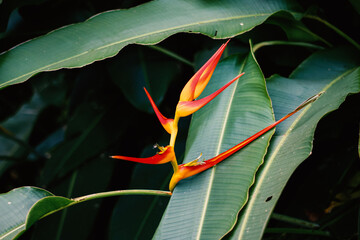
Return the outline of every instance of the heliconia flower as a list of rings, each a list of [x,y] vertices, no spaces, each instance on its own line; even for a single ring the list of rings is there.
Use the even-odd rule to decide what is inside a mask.
[[[180,101],[191,101],[200,96],[200,95],[208,83],[222,54],[226,46],[230,40],[229,40],[224,44],[223,44],[208,61],[203,65],[187,83],[183,89],[180,95]]]
[[[162,147],[157,145],[160,151],[155,155],[150,157],[145,158],[141,158],[122,156],[111,156],[111,158],[119,159],[123,160],[130,161],[147,164],[163,164],[171,161],[176,160],[174,150],[175,149],[171,146]]]
[[[212,100],[224,90],[239,78],[245,73],[242,73],[236,77],[228,83],[213,93],[201,99],[192,101],[179,101],[179,102],[176,108],[176,113],[179,117],[183,117],[188,116],[192,114],[204,106]]]
[[[310,98],[297,107],[294,111],[288,114],[274,123],[265,128],[252,136],[231,148],[215,157],[205,161],[199,161],[199,158],[192,161],[188,163],[182,164],[178,166],[178,170],[173,175],[170,181],[169,188],[171,193],[175,187],[177,183],[183,179],[193,176],[206,170],[214,166],[238,151],[253,141],[273,128],[277,125],[291,116],[310,103],[314,101],[319,98],[322,92]]]
[[[157,107],[151,96],[148,92],[144,86],[144,89],[149,100],[155,113],[161,124],[168,133],[171,134],[174,132],[174,128],[173,130],[174,124],[173,126],[174,121],[173,119],[169,119],[163,116]]]
[[[204,106],[214,98],[225,89],[232,83],[242,75],[241,74],[235,78],[230,82],[211,95],[200,100],[192,101],[199,96],[202,92],[208,83],[223,52],[226,46],[230,40],[229,40],[219,48],[215,53],[194,75],[187,83],[183,89],[180,95],[180,99],[177,107],[175,116],[176,120],[174,125],[174,119],[170,119],[163,116],[157,107],[148,91],[144,88],[147,96],[160,122],[166,131],[170,134],[176,135],[177,127],[178,117],[182,117],[190,115]]]

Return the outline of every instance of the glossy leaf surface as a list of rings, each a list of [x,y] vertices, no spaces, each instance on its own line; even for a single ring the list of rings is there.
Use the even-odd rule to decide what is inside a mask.
[[[4,216],[8,217],[0,219],[0,240],[17,238],[19,236],[26,230],[30,228],[34,223],[42,218],[76,204],[96,199],[115,196],[126,195],[154,195],[169,196],[172,194],[168,191],[150,190],[123,190],[104,192],[88,195],[72,199],[55,195],[43,189],[32,187],[20,187],[3,194],[0,194],[0,213]]]
[[[324,90],[323,95],[315,102],[288,120],[278,126],[270,144],[269,150],[266,156],[264,164],[257,175],[255,184],[250,193],[249,201],[244,209],[240,213],[238,222],[229,239],[261,239],[264,230],[271,213],[286,183],[299,164],[311,154],[313,137],[316,125],[325,114],[338,108],[348,94],[360,92],[360,74],[359,59],[347,49],[334,49],[316,53],[299,65],[289,78],[275,76],[266,81],[272,101],[276,117],[281,117],[295,107],[309,96]]]
[[[218,165],[202,173],[178,183],[154,238],[159,239],[219,239],[229,231],[236,222],[237,214],[247,200],[248,190],[253,183],[255,174],[264,157],[272,131],[265,135]],[[211,158],[228,149],[272,123],[273,119],[271,104],[265,86],[263,75],[252,54],[244,57],[231,57],[220,62],[203,94],[205,96],[224,84],[230,79],[240,73],[245,72],[244,76],[227,89],[205,107],[194,114],[190,127],[186,150],[185,162],[189,162],[195,159],[202,153],[205,159]]]
[[[147,3],[130,9],[109,11],[95,16],[82,23],[75,24],[61,28],[41,37],[32,40],[18,46],[0,55],[0,87],[22,82],[39,72],[56,70],[63,68],[72,68],[84,66],[96,61],[114,56],[126,45],[135,43],[140,44],[155,44],[172,35],[179,32],[198,32],[216,38],[228,38],[246,32],[265,21],[272,14],[281,10],[295,11],[299,8],[290,1],[259,1],[255,4],[250,0],[214,1],[186,1],[180,0],[171,2],[171,9],[166,0],[160,0]]]
[[[27,229],[36,221],[45,215],[65,207],[73,202],[72,200],[61,197],[57,197],[45,190],[33,187],[22,187],[0,195],[0,210],[1,216],[8,216],[5,218],[0,218],[0,239],[3,240],[12,239]]]

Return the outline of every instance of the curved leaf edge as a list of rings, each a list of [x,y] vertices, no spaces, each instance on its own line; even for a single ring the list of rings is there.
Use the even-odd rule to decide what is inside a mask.
[[[220,37],[213,34],[207,33],[203,31],[195,31],[191,30],[183,31],[177,31],[169,33],[164,36],[159,38],[155,38],[151,41],[128,41],[128,43],[118,49],[112,54],[106,56],[100,57],[95,58],[86,63],[72,66],[68,66],[51,68],[51,64],[52,65],[58,64],[59,62],[52,63],[47,65],[28,73],[0,84],[0,89],[9,86],[25,82],[33,76],[41,72],[47,72],[56,71],[62,69],[72,69],[84,67],[94,63],[95,62],[104,60],[116,56],[122,49],[128,45],[132,44],[145,45],[155,45],[163,41],[169,37],[178,33],[203,34],[201,35],[207,36],[213,39],[229,39],[250,31],[257,26],[262,24],[270,17],[276,14],[283,12],[291,14],[295,19],[301,19],[303,13],[287,10],[280,10],[274,12],[270,14],[263,20],[258,24],[253,26],[248,29],[231,34],[225,35]],[[80,25],[85,24],[102,15],[111,12],[122,11],[126,11],[130,9],[119,9],[117,10],[111,10],[96,14],[83,22],[70,24],[53,30],[49,32],[44,35],[33,38],[26,41],[15,46],[4,52],[0,53],[0,57],[5,54],[23,45],[28,44],[38,39],[41,39],[47,36],[71,27]],[[17,79],[25,77],[26,76],[23,80],[17,81]],[[113,45],[120,44],[120,42],[116,43],[111,44]],[[140,7],[145,4],[134,7],[135,8]],[[87,50],[92,52],[92,49]],[[51,69],[46,69],[50,67]]]
[[[315,131],[317,127],[319,122],[326,116],[330,113],[337,110],[346,99],[349,95],[355,94],[359,94],[360,93],[360,89],[357,91],[351,91],[349,92],[339,99],[337,104],[332,105],[332,109],[322,114],[318,120],[311,130],[312,132],[311,139],[309,143],[310,152],[309,153],[302,161],[302,162],[306,160],[312,153],[314,137],[315,135]],[[332,81],[321,90],[326,94],[326,90],[330,88],[334,83],[340,80],[344,77],[356,71],[358,71],[360,77],[360,67],[355,67],[351,69],[350,69],[342,74],[336,79]],[[297,117],[298,118],[306,113],[312,106],[313,105],[309,105],[302,110]],[[293,126],[296,125],[297,120],[295,120],[284,134],[284,135],[288,135],[293,129]],[[232,235],[233,231],[231,231],[225,236],[226,238],[227,239],[233,239]],[[275,206],[276,205],[274,205],[268,215],[266,219],[267,219],[266,222],[267,223],[270,218],[269,217]],[[266,224],[265,225],[262,229],[262,237],[263,235],[265,230]],[[270,77],[269,78],[268,80],[274,77],[279,75],[275,74]],[[360,146],[360,137],[359,139],[359,148]],[[301,164],[302,163],[298,164],[296,168]],[[277,201],[279,199],[276,199],[276,203]],[[270,143],[271,145],[271,140]],[[261,177],[264,178],[266,177]]]
[[[254,172],[250,185],[247,191],[244,203],[240,207],[237,214],[236,215],[235,220],[233,224],[229,230],[219,239],[223,239],[225,237],[233,230],[237,223],[239,216],[239,214],[241,211],[246,205],[249,199],[250,195],[250,190],[254,184],[256,180],[256,176],[259,169],[263,164],[268,151],[268,148],[270,144],[272,137],[273,136],[275,132],[275,128],[271,130],[263,135],[268,134],[270,135],[267,139],[266,147],[260,163]],[[267,95],[270,101],[270,105],[272,110],[272,113],[273,121],[275,121],[274,108],[273,110],[272,102],[270,96],[266,87],[266,80],[261,70],[261,68],[255,56],[253,49],[253,45],[251,39],[249,41],[250,50],[249,54],[250,53],[258,68],[262,75],[262,76],[266,90]]]
[[[50,192],[44,189],[38,187],[26,186],[25,187],[21,187],[15,188],[5,193],[0,194],[0,196],[5,195],[11,194],[16,192],[19,191],[26,190],[30,190],[34,189],[39,190],[43,193],[49,196],[53,196],[54,195]],[[11,234],[11,233],[16,231],[17,230],[22,228],[25,227],[25,224],[23,224],[16,226],[16,227],[4,234],[0,236],[0,239],[3,239],[7,237],[7,235]],[[16,235],[15,240],[19,235],[20,233],[20,235],[26,230],[22,230]],[[32,205],[32,206],[30,209],[35,205],[37,201]],[[41,197],[38,201],[41,199],[42,199]]]
[[[0,196],[10,194],[20,190],[28,189],[31,190],[39,190],[47,195],[47,196],[39,198],[28,210],[24,223],[17,226],[9,232],[4,235],[0,236],[2,239],[11,233],[17,230],[22,229],[15,235],[14,239],[18,238],[36,222],[41,219],[47,216],[79,203],[85,202],[89,200],[98,199],[115,196],[126,195],[150,195],[167,196],[171,196],[171,193],[167,191],[156,190],[140,189],[118,190],[91,194],[76,198],[68,198],[60,196],[57,196],[46,190],[38,187],[26,186],[22,187],[16,188],[4,193],[0,194]],[[47,206],[44,204],[50,204]]]

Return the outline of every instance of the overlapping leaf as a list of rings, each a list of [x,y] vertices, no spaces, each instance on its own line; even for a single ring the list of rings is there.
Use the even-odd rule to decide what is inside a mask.
[[[219,239],[229,231],[236,222],[237,214],[247,200],[248,190],[253,183],[254,175],[262,161],[265,154],[272,131],[264,136],[220,164],[190,179],[186,179],[179,183],[175,190],[155,236],[156,239]],[[271,103],[266,90],[263,76],[252,54],[245,57],[233,57],[226,59],[219,64],[210,82],[203,94],[205,95],[213,91],[241,72],[245,72],[244,76],[226,90],[208,105],[194,114],[189,132],[186,151],[185,162],[193,161],[201,152],[206,160],[213,157],[235,145],[273,122]]]
[[[244,209],[240,214],[237,225],[228,239],[261,239],[264,230],[270,215],[287,181],[298,165],[311,154],[312,144],[315,128],[318,122],[325,114],[338,108],[348,94],[360,92],[360,77],[359,58],[348,49],[341,48],[316,53],[299,66],[289,78],[274,76],[268,80],[267,84],[277,118],[282,116],[295,107],[306,98],[320,91],[324,91],[323,95],[315,102],[296,115],[277,127],[275,134],[270,143],[269,151],[266,156],[264,164],[257,175],[255,184],[251,191],[249,201]]]
[[[8,193],[0,195],[0,212],[1,216],[6,216],[6,218],[0,218],[0,240],[9,240],[13,238],[24,231],[40,218],[49,213],[63,208],[74,202],[69,199],[61,197],[57,197],[45,190],[32,187],[23,187],[12,190]]]
[[[23,105],[16,114],[0,124],[7,132],[8,130],[10,136],[0,135],[0,154],[1,156],[18,158],[16,157],[23,157],[23,154],[31,150],[27,144],[27,139],[31,133],[32,129],[37,117],[37,114],[41,111],[45,104],[38,93],[35,93],[29,103]],[[10,165],[12,165],[11,161],[7,161],[0,159],[0,175],[2,175]],[[27,151],[20,151],[24,149]]]
[[[145,44],[154,44],[177,32],[198,32],[216,38],[228,38],[246,32],[265,21],[269,16],[278,11],[285,10],[293,12],[299,10],[294,2],[282,0],[270,2],[263,0],[256,3],[250,0],[212,1],[193,0],[189,1],[178,0],[174,1],[160,0],[141,5],[130,9],[110,11],[97,15],[82,23],[67,26],[20,45],[0,55],[0,87],[22,82],[39,72],[56,70],[62,68],[69,68],[80,67],[115,55],[125,46],[132,43]]]
[[[75,238],[79,240],[88,239],[94,226],[100,210],[99,206],[103,200],[100,199],[80,204],[74,208],[70,208],[57,214],[48,217],[37,224],[32,234],[33,238],[39,240],[58,239],[70,239]],[[114,162],[106,160],[108,159],[99,157],[88,162],[72,174],[65,178],[53,188],[52,186],[52,192],[59,196],[76,197],[103,191],[108,185],[112,176],[112,171],[114,167]],[[50,200],[48,204],[53,204]]]

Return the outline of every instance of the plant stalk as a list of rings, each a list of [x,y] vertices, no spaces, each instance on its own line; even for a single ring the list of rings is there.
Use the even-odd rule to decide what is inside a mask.
[[[315,20],[320,22],[334,31],[345,39],[359,50],[360,50],[360,44],[359,44],[349,36],[339,29],[325,20],[317,16],[313,15],[305,15],[304,17],[306,18]]]
[[[159,46],[153,45],[149,45],[148,47],[165,54],[166,55],[175,59],[192,67],[194,67],[194,64],[186,59],[182,57],[177,54],[166,49]]]
[[[72,199],[75,202],[71,205],[87,201],[101,198],[118,196],[125,195],[149,195],[166,196],[170,196],[172,195],[170,191],[153,190],[139,189],[133,189],[129,190],[119,190],[104,192],[86,195],[84,196]]]
[[[281,45],[302,46],[303,47],[305,47],[312,48],[320,50],[325,49],[322,47],[314,44],[303,42],[298,42],[280,41],[265,41],[267,42],[262,42],[258,43],[253,46],[253,52],[255,52],[262,47],[266,46]]]

